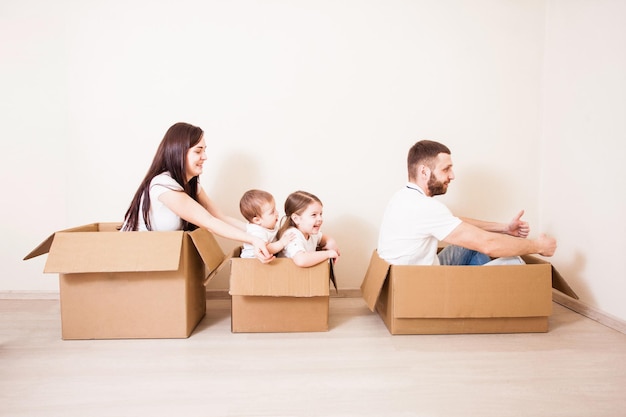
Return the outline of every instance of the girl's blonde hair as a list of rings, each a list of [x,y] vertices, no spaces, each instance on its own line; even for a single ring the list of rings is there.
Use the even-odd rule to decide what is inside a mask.
[[[284,232],[291,227],[297,227],[292,218],[293,214],[301,215],[311,203],[318,202],[321,206],[322,204],[321,200],[317,196],[305,191],[295,191],[288,196],[285,201],[284,208],[285,215],[283,221],[277,234],[277,239],[280,239]]]

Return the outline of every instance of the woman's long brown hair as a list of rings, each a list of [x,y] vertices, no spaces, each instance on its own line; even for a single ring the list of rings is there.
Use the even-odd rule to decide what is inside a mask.
[[[165,172],[169,172],[172,178],[183,187],[184,191],[195,200],[197,199],[198,176],[194,177],[187,183],[185,170],[187,152],[200,141],[203,135],[202,129],[187,123],[180,122],[173,125],[166,132],[158,148],[148,171],[137,190],[125,215],[124,231],[134,231],[138,230],[140,211],[148,230],[152,230],[150,219],[150,212],[151,204],[149,195],[151,182],[154,177]],[[185,221],[184,222],[183,230],[190,230],[197,227]]]

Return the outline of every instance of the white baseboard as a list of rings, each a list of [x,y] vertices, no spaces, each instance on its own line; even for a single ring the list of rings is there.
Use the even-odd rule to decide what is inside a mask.
[[[626,321],[620,319],[593,307],[587,305],[578,300],[574,299],[555,290],[553,290],[553,301],[575,312],[606,326],[622,333],[626,334]]]
[[[60,296],[58,291],[0,291],[0,300],[59,300]]]

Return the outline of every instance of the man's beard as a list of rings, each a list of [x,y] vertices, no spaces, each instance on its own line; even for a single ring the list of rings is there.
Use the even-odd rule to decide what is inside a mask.
[[[429,192],[431,196],[442,195],[446,193],[447,189],[447,184],[444,183],[440,181],[439,180],[432,172],[427,185]]]

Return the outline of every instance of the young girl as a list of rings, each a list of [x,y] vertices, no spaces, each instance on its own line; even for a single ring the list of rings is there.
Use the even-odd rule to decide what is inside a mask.
[[[278,232],[277,239],[291,231],[295,232],[295,238],[287,244],[282,253],[286,258],[292,258],[296,266],[307,267],[315,265],[328,259],[336,259],[341,255],[334,239],[320,232],[320,228],[323,222],[322,213],[323,207],[321,201],[313,194],[303,191],[296,191],[288,196],[285,202],[285,220]]]
[[[207,195],[200,185],[199,178],[206,160],[206,145],[201,128],[185,123],[176,123],[168,129],[158,148],[149,170],[137,190],[125,215],[122,231],[159,231],[192,230],[199,227],[226,238],[249,243],[254,246],[255,256],[264,263],[275,258],[268,251],[264,241],[245,232],[245,224],[239,220],[224,215]]]

